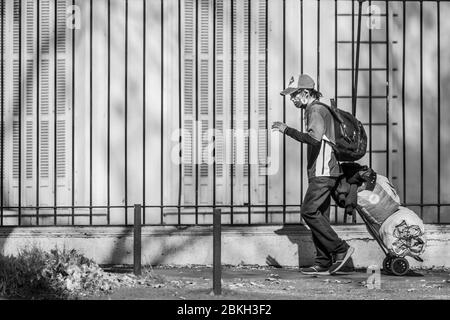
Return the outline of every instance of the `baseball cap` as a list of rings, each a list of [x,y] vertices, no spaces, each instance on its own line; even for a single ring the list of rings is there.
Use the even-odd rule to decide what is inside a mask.
[[[293,76],[291,77],[287,88],[281,92],[279,93],[284,96],[294,93],[300,89],[314,89],[315,84],[312,78],[306,74],[298,75],[298,79],[296,84],[295,82],[295,78]]]

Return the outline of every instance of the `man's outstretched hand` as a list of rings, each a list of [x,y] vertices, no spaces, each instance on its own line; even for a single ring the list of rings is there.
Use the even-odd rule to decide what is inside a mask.
[[[287,128],[287,125],[284,123],[277,121],[272,124],[272,129],[274,129],[280,131],[282,133],[284,133]]]

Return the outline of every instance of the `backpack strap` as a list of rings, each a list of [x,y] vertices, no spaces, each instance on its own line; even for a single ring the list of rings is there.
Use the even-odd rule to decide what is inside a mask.
[[[335,119],[339,122],[340,126],[341,125],[345,122],[343,120],[337,111],[337,109],[336,104],[334,99],[330,99],[331,105],[332,106],[329,106],[322,102],[318,101],[317,101],[313,104],[319,104],[327,108]]]
[[[337,107],[335,99],[331,98],[330,101],[331,107],[337,109]]]
[[[336,106],[335,100],[330,98],[331,106],[329,106],[319,101],[315,103],[320,104],[326,107],[330,112],[339,125],[339,129],[342,136],[346,140],[350,143],[350,139],[346,131],[346,125],[339,112],[337,111],[339,110]]]

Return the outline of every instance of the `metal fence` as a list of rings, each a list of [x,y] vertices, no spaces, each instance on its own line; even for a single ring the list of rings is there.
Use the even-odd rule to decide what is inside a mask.
[[[450,47],[444,39],[450,23],[441,18],[450,12],[450,2],[434,1],[366,1],[362,3],[361,54],[357,73],[355,51],[357,36],[358,1],[276,0],[95,0],[1,0],[1,197],[0,226],[67,225],[128,225],[133,223],[133,204],[143,205],[142,223],[148,225],[211,224],[213,208],[221,208],[224,223],[237,225],[299,223],[301,219],[299,211],[307,185],[305,147],[270,131],[271,122],[279,120],[303,130],[303,115],[279,95],[293,74],[307,73],[314,77],[318,88],[326,97],[335,98],[339,107],[351,110],[353,84],[358,73],[357,117],[364,123],[369,138],[368,155],[361,161],[393,181],[404,203],[418,213],[429,223],[449,223],[450,190],[445,183],[450,176],[447,164],[450,108],[445,108],[450,94],[445,89],[450,79]],[[350,222],[339,208],[333,207],[330,218],[334,224],[362,222],[355,218]],[[280,168],[269,175],[271,165]]]

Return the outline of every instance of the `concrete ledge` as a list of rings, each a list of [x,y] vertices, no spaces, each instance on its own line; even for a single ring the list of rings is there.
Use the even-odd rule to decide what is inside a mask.
[[[16,254],[18,249],[28,245],[37,245],[45,249],[51,249],[55,247],[71,249],[75,248],[101,264],[132,264],[133,232],[131,227],[111,227],[52,227],[0,228],[0,252],[4,254]],[[295,266],[311,264],[314,256],[314,248],[309,230],[303,225],[281,225],[277,226],[224,226],[222,238],[222,263],[231,265],[244,264],[279,264],[285,266]],[[167,226],[142,227],[142,246],[143,264],[174,264],[178,265],[193,264],[212,264],[212,226],[177,227]],[[382,251],[368,233],[364,224],[354,226],[335,226],[334,228],[340,237],[356,248],[353,258],[354,267],[366,267],[373,264],[381,264],[383,257]],[[423,264],[409,258],[412,267],[450,267],[450,225],[426,225],[427,244]]]

